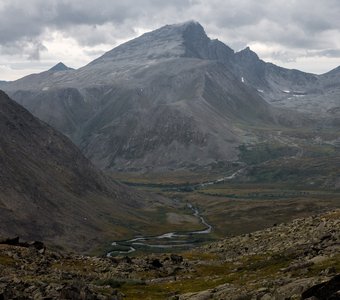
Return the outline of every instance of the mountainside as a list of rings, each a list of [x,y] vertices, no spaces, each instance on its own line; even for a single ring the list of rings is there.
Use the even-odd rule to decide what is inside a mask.
[[[29,297],[55,299],[214,299],[228,299],[232,300],[247,299],[275,300],[288,299],[309,299],[324,300],[339,299],[340,285],[340,278],[338,274],[340,266],[339,245],[340,213],[339,210],[296,220],[287,224],[279,224],[265,230],[226,239],[189,252],[177,254],[157,254],[136,257],[126,256],[101,258],[58,253],[49,248],[44,252],[21,246],[0,244],[0,274],[2,281],[0,287],[0,298],[5,299],[25,299]]]
[[[205,165],[220,160],[234,160],[237,156],[237,147],[240,137],[233,123],[262,124],[275,122],[275,116],[268,105],[259,97],[253,95],[251,91],[240,86],[241,84],[227,71],[215,63],[195,62],[194,66],[189,62],[179,60],[178,62],[160,63],[154,68],[154,74],[146,71],[135,76],[144,79],[145,83],[137,88],[130,83],[129,86],[119,86],[106,93],[102,108],[89,120],[84,125],[81,133],[74,136],[76,142],[87,156],[103,168],[125,169],[158,167],[173,168],[191,165]],[[161,78],[157,75],[167,69]]]
[[[80,148],[85,155],[103,169],[131,171],[140,170],[167,170],[208,166],[217,162],[230,162],[238,159],[240,145],[249,140],[249,136],[256,140],[253,128],[274,128],[303,126],[308,120],[301,114],[287,110],[290,99],[302,99],[304,92],[300,86],[311,87],[319,76],[288,70],[264,63],[249,48],[237,53],[219,41],[210,39],[200,24],[192,21],[180,24],[168,25],[139,37],[117,47],[80,69],[54,72],[49,71],[29,76],[7,84],[5,88],[14,99],[40,118],[69,136]],[[331,100],[323,109],[338,113]],[[267,102],[280,106],[285,109],[275,108]],[[332,119],[329,123],[338,124]]]
[[[171,202],[163,198],[131,190],[105,176],[93,166],[67,138],[36,118],[1,91],[0,96],[0,217],[1,221],[0,236],[19,236],[24,239],[43,240],[57,245],[79,250],[92,250],[107,243],[114,238],[125,238],[126,236],[148,231],[149,218],[156,214],[159,206],[164,210],[171,206]],[[158,221],[152,220],[153,225]]]

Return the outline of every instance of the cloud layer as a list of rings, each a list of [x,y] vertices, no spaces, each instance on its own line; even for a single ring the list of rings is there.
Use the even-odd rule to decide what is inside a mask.
[[[210,36],[218,38],[236,50],[249,45],[264,59],[290,66],[299,66],[313,72],[310,62],[322,58],[324,69],[317,63],[314,71],[325,71],[334,63],[333,68],[340,64],[340,2],[336,0],[311,1],[303,0],[264,0],[260,1],[244,0],[170,0],[166,1],[156,0],[126,0],[122,1],[110,0],[32,0],[28,1],[16,0],[1,0],[0,5],[0,65],[10,65],[12,60],[17,63],[30,61],[34,64],[65,60],[77,67],[87,62],[121,42],[134,37],[144,32],[165,25],[193,19],[198,21],[203,25]]]

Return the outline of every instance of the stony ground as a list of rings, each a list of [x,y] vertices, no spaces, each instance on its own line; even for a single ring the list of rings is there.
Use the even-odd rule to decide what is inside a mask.
[[[41,244],[29,244],[9,245],[4,243],[0,245],[0,299],[184,299],[263,299],[340,299],[340,276],[336,276],[340,269],[340,210],[321,215],[296,220],[288,224],[281,224],[265,230],[223,240],[186,253],[176,254],[159,254],[137,257],[100,258],[61,253],[44,248]]]
[[[281,224],[265,230],[224,240],[204,247],[203,251],[217,255],[215,262],[224,265],[229,269],[228,273],[229,282],[201,292],[182,295],[179,299],[294,299],[300,299],[303,293],[316,284],[335,278],[336,287],[332,289],[328,287],[329,295],[324,295],[313,299],[340,299],[340,278],[335,276],[340,270],[340,211],[334,211],[320,216],[314,216],[303,219],[298,219],[288,224]],[[310,294],[304,293],[303,298]],[[333,295],[338,291],[337,297]],[[314,296],[318,295],[316,291]],[[337,298],[329,298],[332,296]]]

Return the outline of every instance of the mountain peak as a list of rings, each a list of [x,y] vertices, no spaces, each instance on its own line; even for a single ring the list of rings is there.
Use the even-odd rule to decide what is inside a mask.
[[[199,32],[202,34],[206,36],[206,34],[202,25],[198,22],[193,20],[189,20],[189,21],[167,25],[164,26],[158,29],[159,30],[171,29],[183,32],[187,30],[189,30]]]
[[[153,31],[144,34],[140,37],[146,37],[154,39],[159,39],[166,38],[171,40],[177,37],[185,38],[189,37],[197,39],[197,38],[201,39],[210,40],[206,34],[204,28],[199,22],[192,20],[185,22],[167,25]]]
[[[74,70],[71,68],[67,67],[64,63],[60,62],[58,63],[47,71],[57,72],[61,71]]]
[[[184,22],[179,23],[169,24],[162,27],[159,29],[166,27],[171,27],[182,28],[186,28],[191,26],[192,27],[194,26],[203,28],[201,24],[197,21],[193,20],[189,20]]]
[[[246,47],[246,48],[236,53],[236,54],[240,59],[245,60],[255,60],[255,61],[259,60],[259,58],[257,54],[253,51],[251,50],[249,46]]]
[[[218,40],[211,40],[207,35],[202,25],[195,21],[189,21],[182,23],[167,25],[153,31],[144,34],[113,49],[89,64],[92,66],[98,64],[103,64],[107,65],[112,63],[121,65],[123,61],[127,61],[129,65],[133,62],[139,65],[142,61],[144,65],[148,63],[162,60],[172,58],[186,57],[191,58],[212,60],[229,61],[230,57],[234,55],[234,51]]]

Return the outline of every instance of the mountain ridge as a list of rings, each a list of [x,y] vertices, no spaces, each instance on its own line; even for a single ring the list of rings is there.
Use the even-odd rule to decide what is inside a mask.
[[[82,69],[97,63],[102,59],[112,58],[113,54],[116,55],[116,52],[127,52],[128,48],[139,46],[144,43],[146,43],[150,40],[159,39],[164,40],[168,43],[175,36],[185,39],[182,41],[177,40],[181,46],[185,46],[185,42],[189,47],[194,47],[194,49],[175,49],[178,50],[182,50],[182,52],[175,52],[173,53],[175,57],[181,55],[191,57],[203,59],[214,59],[223,61],[224,58],[234,54],[239,55],[245,51],[259,59],[258,55],[249,48],[249,46],[242,50],[236,52],[222,42],[216,39],[213,40],[209,38],[201,24],[196,21],[192,20],[185,22],[176,24],[166,25],[158,29],[145,33],[110,50],[80,69]],[[206,44],[211,44],[221,49],[220,53],[226,52],[219,57],[218,53],[212,53],[209,57],[209,50],[203,48],[209,48]],[[281,69],[293,71],[298,71],[307,74],[318,76],[324,75],[319,75],[292,69],[288,69],[280,67]],[[337,70],[339,67],[334,68],[334,69],[324,74]],[[69,70],[74,70],[74,69],[64,66]],[[191,42],[198,42],[194,46]],[[203,55],[196,51],[206,53]],[[169,53],[166,50],[164,54]],[[57,67],[58,64],[52,68]],[[148,58],[147,54],[145,58]],[[148,57],[152,58],[152,55]]]
[[[326,118],[324,119],[335,117],[327,112],[339,108],[338,97],[340,93],[340,77],[337,71],[339,67],[327,73],[319,75],[302,71],[295,69],[289,69],[277,66],[272,63],[265,62],[258,57],[249,47],[235,54],[237,61],[235,65],[236,71],[246,83],[255,88],[267,102],[277,107],[291,109],[312,115],[315,119]]]
[[[238,146],[246,140],[248,127],[295,127],[309,122],[310,114],[327,117],[332,111],[332,118],[336,118],[337,97],[332,94],[333,87],[327,88],[322,77],[293,70],[284,69],[263,61],[248,48],[236,53],[220,41],[210,39],[198,22],[187,22],[177,25],[167,25],[118,46],[80,69],[52,74],[42,74],[38,80],[30,77],[8,84],[7,89],[12,97],[42,119],[69,136],[89,158],[102,168],[118,170],[144,170],[152,168],[168,169],[192,166],[204,166],[221,161],[236,161],[238,157]],[[331,98],[324,102],[317,101],[326,89]],[[156,123],[163,119],[168,121],[163,127]],[[309,95],[316,97],[310,101]],[[336,84],[337,79],[332,77]],[[171,120],[174,115],[178,117]]]

